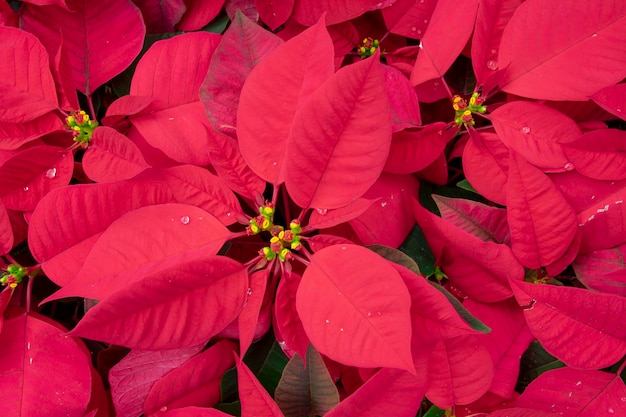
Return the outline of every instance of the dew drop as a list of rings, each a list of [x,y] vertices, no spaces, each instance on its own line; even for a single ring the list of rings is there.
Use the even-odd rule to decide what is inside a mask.
[[[167,406],[164,406],[160,408],[160,411],[163,412],[167,412],[168,408]]]
[[[421,30],[417,30],[416,34],[417,33],[419,35],[423,34],[422,33],[422,31]]]
[[[203,219],[203,217],[201,216],[197,218],[199,219],[198,220],[202,221]]]
[[[29,357],[29,364],[31,364],[32,366],[33,360],[32,356],[30,359]]]
[[[273,162],[272,163],[273,166],[277,166],[277,161],[275,161]]]
[[[573,393],[574,392],[569,392],[568,395],[568,397],[572,397]]]
[[[190,222],[190,217],[185,215],[186,216],[181,216],[180,221],[181,223],[186,225],[187,224]]]
[[[622,111],[622,109],[620,108],[616,108],[616,112],[621,113]]]
[[[417,30],[417,29],[414,25],[412,28],[411,26],[411,31],[414,32],[418,31]]]
[[[372,315],[372,312],[368,312],[367,315],[369,317],[373,316]]]
[[[486,65],[487,65],[488,69],[494,71],[498,69],[498,62],[494,60],[489,60]]]
[[[168,120],[173,121],[174,119],[175,118],[172,117],[168,118]]]
[[[330,321],[327,319],[325,321],[326,324],[329,324]]]
[[[523,133],[526,134],[530,133],[531,130],[530,127],[526,126],[524,126],[519,130]]]
[[[597,197],[594,195],[593,195],[591,196],[591,200],[593,200]]]
[[[424,24],[426,24],[430,21],[427,19],[425,19],[423,20]]]
[[[381,207],[384,207],[382,208],[387,207],[385,206],[389,203],[385,202],[381,202]]]
[[[626,397],[621,397],[620,399],[621,401],[626,403]]]
[[[30,350],[31,348],[31,344],[29,341],[27,344],[27,349]]]
[[[316,211],[319,215],[323,215],[322,216],[327,214],[328,209],[322,208],[317,208]]]
[[[232,215],[230,214],[232,213],[228,212],[226,213],[227,217],[230,217]]]
[[[376,314],[379,316],[382,316],[382,314],[379,310]]]
[[[597,37],[597,34],[595,33],[590,36],[594,38]]]
[[[569,162],[564,165],[564,170],[566,171],[570,171],[574,170],[574,164],[570,162]]]
[[[26,186],[22,189],[24,189],[24,191],[29,191],[29,188],[30,187]]]
[[[48,170],[47,169],[45,176],[50,179],[55,178],[57,173],[57,169],[56,168],[52,168]]]
[[[344,332],[344,328],[340,328],[340,332]]]
[[[619,205],[617,204],[622,204],[623,202],[623,200],[616,200],[614,204]]]
[[[609,414],[614,414],[615,412],[616,411],[612,408],[608,408],[608,410],[607,410]]]
[[[594,219],[595,215],[592,215],[588,217],[587,221],[590,221]]]
[[[251,288],[248,288],[247,291],[247,295],[252,295],[253,291]]]
[[[342,250],[346,250],[346,247],[344,246],[341,247]]]
[[[420,0],[419,2],[423,4],[425,1],[426,0]]]
[[[497,50],[495,49],[491,49],[490,52],[491,54],[495,55],[497,52]]]

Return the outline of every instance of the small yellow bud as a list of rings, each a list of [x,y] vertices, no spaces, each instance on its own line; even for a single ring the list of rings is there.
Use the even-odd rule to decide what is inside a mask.
[[[70,124],[75,123],[75,119],[74,116],[68,116],[67,119],[68,124]]]
[[[463,114],[464,116],[468,116],[471,115],[471,111],[469,110],[465,110]]]

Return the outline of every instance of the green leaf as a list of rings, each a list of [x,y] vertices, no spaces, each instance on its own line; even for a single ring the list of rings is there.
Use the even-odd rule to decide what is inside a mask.
[[[404,267],[414,272],[419,275],[422,275],[419,267],[417,263],[408,255],[401,251],[384,245],[375,244],[366,246],[369,249],[391,262],[395,263]]]
[[[461,303],[458,299],[451,294],[442,286],[434,282],[428,281],[432,286],[445,295],[448,300],[452,305],[456,311],[468,324],[471,328],[478,331],[483,333],[487,333],[491,332],[491,329],[471,314]]]
[[[424,275],[429,276],[433,274],[435,270],[435,258],[430,249],[423,233],[420,228],[416,225],[399,248],[399,250],[403,252],[416,262],[420,270]]]
[[[474,188],[467,180],[468,179],[463,179],[463,180],[458,182],[456,185],[460,188],[464,190],[469,191],[473,193],[480,194]]]
[[[522,392],[532,381],[545,372],[554,369],[560,368],[565,366],[565,364],[548,353],[538,341],[533,342],[522,356],[520,366],[520,372],[516,388],[517,391]]]
[[[443,410],[434,405],[422,416],[425,417],[444,417],[445,413],[445,410]]]
[[[306,355],[306,367],[299,355],[295,354],[284,369],[283,374],[275,392],[275,399],[285,417],[301,417],[307,415],[324,415],[339,403],[339,395],[336,387],[320,355],[310,343]]]

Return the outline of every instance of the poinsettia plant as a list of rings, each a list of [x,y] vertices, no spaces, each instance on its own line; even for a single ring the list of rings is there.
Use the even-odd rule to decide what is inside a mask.
[[[509,0],[278,0],[109,0],[25,0],[0,3],[1,108],[0,113],[0,284],[0,380],[5,415],[136,416],[511,416],[626,415],[626,388],[622,376],[626,351],[626,265],[626,168],[626,5],[623,1]]]

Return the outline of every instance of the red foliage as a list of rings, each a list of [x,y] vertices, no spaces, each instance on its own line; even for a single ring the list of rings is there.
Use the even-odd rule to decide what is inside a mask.
[[[0,1],[0,284],[0,381],[4,415],[43,416],[299,416],[303,413],[325,413],[330,417],[419,417],[428,409],[458,416],[623,415],[626,411],[626,389],[621,376],[626,352],[626,262],[626,157],[626,2],[615,0],[470,0],[465,1],[351,0],[111,0],[103,3],[80,0]],[[123,358],[105,359],[115,346],[130,352]]]

